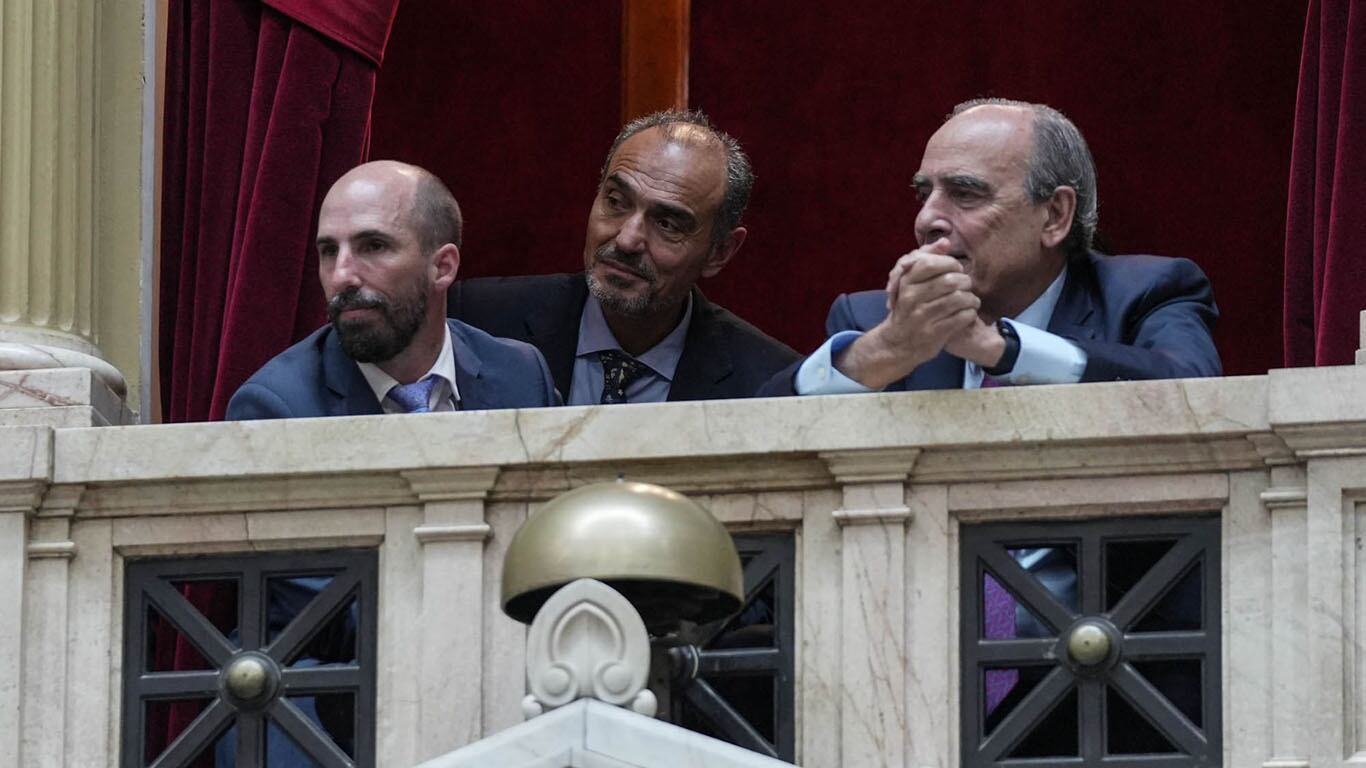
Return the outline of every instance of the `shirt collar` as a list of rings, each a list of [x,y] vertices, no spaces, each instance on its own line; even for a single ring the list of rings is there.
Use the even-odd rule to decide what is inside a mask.
[[[458,402],[460,398],[455,379],[455,371],[453,347],[449,325],[443,322],[444,336],[441,350],[434,364],[422,378],[435,375],[440,381],[435,389],[434,401],[439,404],[447,401]],[[383,408],[387,409],[385,404],[388,391],[400,383],[373,363],[357,363],[358,367]]]
[[[647,366],[662,378],[672,381],[684,347],[693,307],[692,296],[689,292],[684,313],[678,325],[663,339],[648,351],[634,358]],[[590,293],[581,316],[576,357],[583,357],[607,350],[621,350],[621,346],[608,326],[597,298]]]
[[[1032,303],[1011,320],[1039,329],[1046,330],[1048,324],[1052,317],[1063,288],[1067,271],[1065,266],[1044,292]]]

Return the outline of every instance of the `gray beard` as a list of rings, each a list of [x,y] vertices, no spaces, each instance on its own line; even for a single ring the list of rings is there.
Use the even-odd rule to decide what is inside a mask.
[[[634,297],[623,296],[604,285],[589,270],[586,274],[587,287],[589,291],[598,301],[603,308],[613,314],[626,317],[643,317],[649,315],[653,309],[654,297],[648,294]]]

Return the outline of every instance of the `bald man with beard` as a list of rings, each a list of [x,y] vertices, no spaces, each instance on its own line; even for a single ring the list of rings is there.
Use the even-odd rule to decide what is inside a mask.
[[[332,186],[322,204],[316,241],[321,281],[331,322],[271,360],[234,394],[226,411],[229,420],[426,412],[552,406],[560,402],[544,359],[535,348],[521,342],[496,337],[445,316],[446,293],[459,271],[462,221],[458,205],[444,183],[422,168],[392,161],[376,161],[352,169]]]

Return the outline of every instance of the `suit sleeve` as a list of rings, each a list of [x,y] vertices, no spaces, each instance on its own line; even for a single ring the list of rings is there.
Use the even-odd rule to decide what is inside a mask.
[[[848,294],[840,294],[833,303],[828,313],[825,327],[827,338],[844,331],[860,331],[867,330],[858,324]],[[807,358],[802,358],[781,370],[763,384],[755,394],[756,397],[778,397],[797,396],[796,375]]]
[[[1211,332],[1218,315],[1209,281],[1199,267],[1189,260],[1173,259],[1171,264],[1136,302],[1124,309],[1129,316],[1123,319],[1127,337],[1121,342],[1071,339],[1087,353],[1087,364],[1082,376],[1083,382],[1220,376],[1222,368]]]
[[[539,367],[539,374],[541,378],[542,398],[542,405],[551,407],[563,405],[564,401],[554,384],[553,378],[542,353],[533,347],[532,351]]]
[[[290,418],[292,414],[290,408],[280,396],[268,388],[257,383],[247,382],[230,399],[225,416],[228,421]]]

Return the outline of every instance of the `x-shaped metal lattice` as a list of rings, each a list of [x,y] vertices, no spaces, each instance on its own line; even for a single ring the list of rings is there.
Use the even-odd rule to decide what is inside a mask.
[[[1220,764],[1220,636],[1218,520],[1210,517],[963,526],[961,564],[961,707],[964,768],[1019,764],[1052,765],[1203,766]],[[988,625],[994,588],[1013,606],[1014,628],[1030,625],[1036,631],[991,636]],[[992,696],[990,675],[1005,675],[1004,688],[1018,687],[1014,699]],[[1142,670],[1182,663],[1157,686]],[[1099,643],[1099,659],[1086,659],[1086,642]],[[1134,748],[1132,733],[1154,734]],[[1047,720],[1053,736],[1035,738]],[[1025,672],[1032,672],[1031,687],[1024,687]]]

